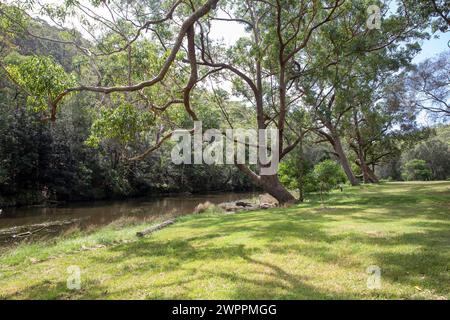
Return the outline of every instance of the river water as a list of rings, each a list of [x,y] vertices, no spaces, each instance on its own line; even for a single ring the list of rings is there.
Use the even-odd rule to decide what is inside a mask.
[[[215,204],[249,198],[257,196],[257,193],[214,193],[216,194],[192,195],[168,196],[160,198],[144,198],[122,201],[109,201],[80,203],[72,204],[67,206],[49,207],[4,208],[0,218],[0,229],[54,221],[59,221],[73,219],[82,219],[81,226],[101,226],[109,224],[121,218],[134,218],[142,221],[160,218],[169,218],[192,213],[197,205],[208,201]]]

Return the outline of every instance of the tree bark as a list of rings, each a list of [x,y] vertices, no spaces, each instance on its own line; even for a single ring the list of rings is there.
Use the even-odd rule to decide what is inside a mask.
[[[359,155],[355,149],[355,153],[357,153],[358,158],[355,162],[360,168],[361,170],[364,183],[377,183],[380,181],[379,180],[374,173],[372,169],[368,166],[366,162],[363,163],[365,163],[364,167],[363,165],[361,165],[360,159],[361,159]]]
[[[284,204],[293,203],[296,201],[295,197],[281,184],[278,178],[277,174],[273,175],[269,175],[261,176],[261,185],[265,191],[278,200],[280,205]]]
[[[295,203],[295,198],[281,183],[278,178],[278,174],[272,175],[258,175],[247,167],[246,165],[240,164],[236,164],[239,170],[251,179],[253,183],[263,188],[264,191],[268,193],[272,196],[278,201],[280,205],[288,203]]]
[[[334,152],[337,156],[340,163],[346,175],[350,182],[354,186],[359,185],[359,183],[352,171],[347,157],[346,156],[342,146],[341,141],[339,136],[332,126],[329,123],[326,127],[330,130],[331,134],[323,131],[324,130],[317,130],[316,133],[320,135],[326,139],[332,146],[334,150]]]
[[[359,160],[359,165],[361,169],[363,175],[363,179],[364,183],[379,183],[378,179],[375,175],[370,169],[365,159],[364,142],[359,129],[359,122],[357,112],[355,109],[353,112],[353,117],[357,146],[353,145],[353,148]]]
[[[300,153],[299,166],[298,170],[299,170],[298,184],[299,194],[299,202],[304,202],[304,159],[303,140],[303,135],[299,143],[299,149]]]
[[[356,137],[357,143],[356,150],[356,154],[359,160],[359,164],[363,175],[363,179],[364,183],[370,183],[371,181],[368,171],[368,168],[366,163],[364,154],[362,146],[363,143],[361,135],[359,129],[359,124],[358,119],[357,112],[354,108],[353,113],[353,118]]]
[[[139,237],[144,237],[144,236],[152,233],[168,226],[174,223],[176,221],[174,220],[168,220],[164,222],[151,227],[143,231],[135,233]]]
[[[374,183],[379,183],[379,179],[378,178],[375,174],[373,170],[368,166],[367,167],[367,171],[370,178],[373,184]]]
[[[360,167],[362,172],[363,178],[364,183],[372,183],[372,181],[368,172],[368,168],[367,165],[366,165],[362,155],[358,152],[358,156],[360,163]]]
[[[338,156],[339,157],[339,161],[352,186],[356,186],[360,184],[359,183],[352,171],[351,168],[350,164],[346,155],[343,149],[340,138],[337,134],[333,132],[332,134],[333,138],[333,147],[335,152]]]

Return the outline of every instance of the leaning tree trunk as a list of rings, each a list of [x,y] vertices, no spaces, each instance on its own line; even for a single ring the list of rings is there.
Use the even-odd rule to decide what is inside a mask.
[[[278,174],[272,175],[258,175],[246,166],[242,164],[236,164],[236,165],[240,171],[250,178],[253,183],[263,188],[264,191],[268,193],[272,196],[278,201],[280,205],[295,202],[295,198],[281,183],[278,178]]]
[[[278,200],[279,204],[292,203],[296,201],[295,197],[282,185],[278,178],[277,174],[273,175],[266,175],[260,177],[260,184],[265,191]]]
[[[322,121],[326,127],[330,132],[330,134],[324,132],[320,130],[317,132],[322,136],[326,138],[329,141],[333,148],[335,153],[336,154],[341,165],[348,179],[353,186],[359,185],[359,183],[352,171],[347,157],[343,149],[341,141],[339,135],[337,131],[329,121]]]
[[[361,170],[364,183],[378,183],[379,181],[375,174],[374,173],[367,164],[363,161],[363,164],[361,164],[361,159],[359,155],[357,153],[358,159],[355,163],[359,166]]]
[[[299,202],[304,202],[304,162],[303,137],[302,138],[299,143],[299,147],[300,155],[298,171],[299,175],[298,176],[298,180],[299,198]]]
[[[359,165],[361,169],[363,175],[363,179],[364,183],[373,183],[373,182],[369,173],[369,169],[365,161],[364,157],[361,153],[361,151],[358,151],[357,154],[359,161]]]
[[[379,179],[378,178],[375,174],[373,170],[372,171],[368,165],[367,168],[367,172],[370,178],[373,183],[379,183]]]
[[[359,183],[352,171],[347,157],[346,156],[341,143],[339,135],[333,134],[333,139],[334,141],[333,146],[334,150],[338,156],[339,157],[339,161],[352,186],[360,185],[359,184]]]
[[[356,109],[354,109],[353,114],[353,118],[356,137],[357,142],[357,146],[355,146],[355,151],[357,156],[359,160],[359,165],[363,175],[363,179],[364,183],[375,183],[377,179],[376,180],[376,176],[374,180],[374,173],[370,174],[370,169],[367,164],[365,158],[365,153],[363,149],[363,139],[360,132],[359,126],[359,122],[357,113]]]
[[[361,164],[360,163],[361,170],[363,174],[363,178],[365,183],[378,183],[379,181],[379,180],[374,173],[369,167],[364,160],[363,160]],[[361,162],[361,157],[360,160]]]

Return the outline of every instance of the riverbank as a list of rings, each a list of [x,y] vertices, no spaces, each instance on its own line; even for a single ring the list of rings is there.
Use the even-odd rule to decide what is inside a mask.
[[[88,203],[107,202],[130,201],[142,199],[159,199],[168,197],[197,196],[226,193],[255,193],[262,190],[252,186],[247,188],[236,189],[230,188],[218,189],[200,192],[172,191],[156,190],[152,190],[145,192],[128,195],[117,195],[105,194],[94,197],[79,198],[70,200],[62,200],[50,199],[43,197],[42,192],[25,190],[19,191],[17,195],[8,197],[0,196],[0,208],[12,209],[31,208],[52,208],[61,206],[80,205]]]
[[[383,185],[354,187],[329,195],[324,208],[316,199],[296,206],[230,214],[218,213],[213,210],[200,214],[179,217],[174,224],[145,238],[137,238],[135,233],[156,224],[122,220],[92,232],[74,231],[64,237],[34,244],[24,244],[2,252],[0,259],[0,297],[7,299],[79,299],[84,298],[107,299],[192,299],[337,299],[352,298],[449,299],[450,223],[450,182],[426,183],[388,183]],[[67,290],[67,268],[74,265],[81,269],[81,290]],[[372,290],[367,287],[367,267],[376,265],[381,269],[381,288]]]
[[[224,193],[217,192],[206,194],[179,194],[171,196],[167,195],[163,197],[149,197],[134,199],[130,199],[123,201],[105,201],[78,203],[67,206],[49,207],[34,207],[10,209],[5,208],[0,218],[0,229],[2,229],[46,223],[56,221],[64,221],[76,219],[80,219],[78,226],[82,229],[88,229],[105,226],[117,220],[133,218],[144,222],[153,219],[169,219],[175,217],[192,213],[199,204],[209,201],[213,204],[239,200],[245,198],[250,198],[257,197],[258,193],[238,193],[234,192]]]

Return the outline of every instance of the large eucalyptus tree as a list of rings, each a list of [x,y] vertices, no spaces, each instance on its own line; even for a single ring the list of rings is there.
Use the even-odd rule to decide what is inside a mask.
[[[331,74],[347,76],[343,70],[355,59],[366,53],[387,48],[412,36],[418,26],[409,20],[400,9],[397,13],[388,13],[387,2],[379,1],[383,22],[379,31],[367,27],[368,14],[367,9],[373,1],[319,0],[156,0],[149,1],[99,0],[84,1],[69,0],[60,5],[38,5],[35,1],[19,0],[14,5],[30,12],[38,12],[66,32],[67,39],[54,39],[35,34],[25,18],[17,19],[17,12],[6,5],[0,6],[3,19],[7,22],[6,31],[12,28],[47,41],[72,45],[81,52],[77,61],[80,71],[78,76],[69,75],[49,58],[33,57],[18,65],[0,64],[3,69],[15,83],[28,93],[30,105],[54,122],[59,107],[80,92],[91,93],[96,105],[111,105],[113,110],[106,111],[111,122],[103,121],[98,135],[121,135],[125,142],[148,129],[155,133],[154,144],[130,160],[139,160],[151,153],[171,138],[176,127],[172,118],[182,105],[191,122],[201,120],[201,94],[205,92],[216,94],[216,87],[229,82],[228,93],[242,102],[242,108],[254,116],[253,129],[275,128],[279,136],[279,152],[281,159],[300,143],[305,134],[297,131],[291,115],[297,109],[317,110],[326,105],[332,106],[336,100],[339,78],[331,79]],[[281,203],[291,202],[295,199],[280,183],[277,175],[263,175],[246,165],[236,164],[253,182],[261,186]],[[212,35],[217,22],[244,26],[245,31],[236,43],[224,44]],[[318,118],[321,123],[315,130],[325,136],[332,134],[342,164],[352,182],[356,185],[339,141],[339,133],[328,121]],[[221,98],[216,100],[218,109],[231,127],[236,119],[230,118],[226,110],[227,101]],[[308,99],[308,109],[304,103],[304,96],[316,92],[316,99]],[[83,33],[89,41],[79,41],[79,32]],[[146,115],[149,111],[154,115],[150,120]],[[120,117],[131,112],[132,116]]]

